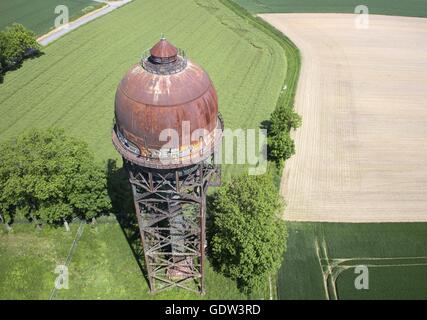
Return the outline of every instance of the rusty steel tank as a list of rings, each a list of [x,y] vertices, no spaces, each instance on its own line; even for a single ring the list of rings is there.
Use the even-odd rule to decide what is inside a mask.
[[[141,61],[130,69],[121,81],[116,91],[115,104],[115,121],[112,137],[113,144],[124,159],[124,168],[128,171],[143,248],[150,290],[154,292],[173,286],[193,291],[204,292],[204,264],[206,236],[205,228],[206,220],[206,194],[210,186],[219,186],[221,182],[220,166],[214,160],[215,152],[221,141],[223,129],[223,122],[218,112],[218,98],[214,87],[207,73],[199,66],[186,58],[185,53],[162,38],[152,49],[143,54]]]
[[[187,166],[191,158],[191,163],[196,163],[207,159],[219,143],[223,127],[222,121],[218,113],[218,100],[216,91],[207,73],[198,65],[187,59],[183,50],[178,49],[162,37],[156,45],[144,54],[140,62],[132,67],[121,81],[116,91],[115,106],[115,128],[113,132],[113,144],[121,155],[126,159],[136,164],[144,167],[162,169],[169,169]]]

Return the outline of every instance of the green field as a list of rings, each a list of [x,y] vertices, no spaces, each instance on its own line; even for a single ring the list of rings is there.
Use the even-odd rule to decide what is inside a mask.
[[[148,286],[139,265],[143,263],[140,256],[135,257],[127,239],[119,224],[114,221],[108,221],[103,223],[99,223],[95,226],[85,225],[80,239],[71,257],[71,261],[69,265],[69,289],[57,290],[52,294],[55,278],[59,275],[54,272],[56,266],[65,263],[78,228],[79,223],[71,224],[71,232],[67,232],[63,229],[54,229],[46,227],[42,230],[36,230],[34,225],[24,224],[14,224],[14,232],[6,233],[1,227],[0,234],[0,299],[49,299],[52,295],[54,299],[207,299],[247,299],[237,289],[234,282],[218,274],[213,272],[208,263],[206,270],[206,284],[207,294],[203,296],[182,290],[173,289],[153,295],[148,292]],[[135,240],[140,241],[136,236]]]
[[[36,59],[26,61],[19,70],[7,73],[0,87],[0,119],[1,141],[33,127],[63,127],[69,134],[82,138],[96,155],[97,161],[105,163],[110,159],[120,160],[111,143],[115,90],[122,77],[133,64],[137,63],[142,52],[156,43],[163,32],[173,44],[185,49],[190,58],[203,66],[210,75],[218,92],[220,108],[227,128],[259,128],[274,109],[278,100],[291,102],[299,63],[295,48],[283,39],[281,43],[266,33],[266,26],[256,26],[260,22],[224,5],[226,1],[194,0],[137,0],[74,31],[43,49],[44,55]],[[181,291],[169,291],[159,295],[147,295],[147,284],[135,258],[118,224],[113,222],[107,225],[99,225],[94,231],[87,225],[70,265],[70,290],[58,292],[55,298],[200,298]],[[62,230],[31,231],[31,227],[17,224],[14,233],[1,235],[1,241],[0,261],[3,277],[0,281],[0,297],[18,298],[22,297],[47,298],[53,285],[53,268],[58,262],[64,260],[73,238]],[[235,287],[234,283],[216,274],[208,266],[206,279],[208,295],[202,298],[245,298]],[[226,166],[223,173],[226,178],[243,170],[243,166]],[[27,245],[26,236],[35,245],[32,250],[19,250]],[[254,298],[268,298],[268,293],[255,293]],[[288,86],[286,93],[282,89],[285,82]],[[45,252],[45,248],[54,248],[53,252]],[[286,72],[291,65],[292,74]],[[65,241],[55,241],[63,236]],[[22,260],[14,259],[18,254]]]
[[[284,264],[279,274],[279,299],[326,299],[325,286],[329,293],[329,299],[427,299],[427,283],[426,279],[427,269],[427,223],[406,223],[358,224],[336,223],[303,223],[291,222],[287,224],[289,234]],[[355,290],[354,281],[357,276],[354,272],[354,267],[358,265],[367,265],[369,270],[369,290]],[[337,276],[334,286],[331,276],[327,280],[327,286],[324,285],[322,273],[327,274],[328,266]]]
[[[354,0],[232,0],[253,13],[273,13],[277,12],[298,13],[354,13],[355,7],[359,5],[366,5],[369,9],[369,13],[374,14],[396,15],[422,17],[427,17],[427,0],[407,0],[403,1],[397,0],[368,0],[364,1]]]
[[[58,15],[55,12],[55,8],[59,5],[64,5],[68,7],[69,11],[70,20],[82,15],[84,9],[94,9],[104,5],[91,0],[8,0],[0,0],[0,30],[10,25],[15,22],[22,24],[29,29],[34,31],[37,35],[41,35],[54,28],[54,23],[55,19]]]
[[[0,229],[0,271],[0,299],[30,299],[41,298],[47,299],[53,287],[54,281],[56,276],[54,272],[55,266],[59,263],[63,263],[73,240],[77,226],[72,225],[72,231],[68,233],[46,228],[40,232],[36,232],[34,225],[24,224],[26,225],[14,225],[15,232],[7,234],[2,225]]]
[[[175,45],[186,49],[189,56],[208,71],[218,91],[221,112],[228,128],[258,128],[274,109],[279,97],[279,103],[291,103],[298,73],[299,55],[292,45],[264,25],[255,26],[255,21],[246,19],[226,1],[196,0],[136,0],[131,4],[86,25],[44,48],[45,54],[37,59],[26,61],[21,69],[8,73],[0,87],[0,119],[1,141],[33,127],[64,127],[68,133],[86,140],[100,162],[119,158],[110,141],[115,89],[122,76],[138,60],[141,53],[155,43],[163,32]],[[339,264],[332,269],[342,271],[336,281],[327,280],[326,288],[331,299],[336,291],[338,299],[381,298],[427,298],[426,264],[427,250],[426,236],[427,224],[364,224],[288,223],[289,238],[283,267],[280,271],[278,296],[282,299],[326,299],[326,294],[323,276],[332,265]],[[170,298],[197,299],[246,299],[236,288],[234,283],[207,268],[207,295],[202,297],[180,290],[173,290],[151,296],[140,268],[142,263],[136,239],[113,220],[92,227],[87,224],[70,262],[70,289],[55,292],[54,299]],[[51,293],[55,277],[54,269],[57,264],[65,261],[79,225],[72,223],[72,231],[67,233],[60,229],[45,228],[41,232],[26,224],[15,224],[13,234],[0,233],[0,298],[14,299],[47,299]],[[354,10],[355,1],[325,1],[328,5],[319,9],[318,1],[251,1],[235,0],[253,12],[346,12]],[[411,15],[427,15],[425,1],[409,1],[403,6],[394,1],[369,1],[371,13]],[[370,291],[354,290],[354,265],[370,264]],[[244,168],[227,166],[224,171],[226,179]],[[253,298],[266,298],[267,294],[258,292]],[[264,28],[270,36],[259,30]],[[1,8],[6,1],[0,0]],[[284,83],[288,89],[283,91]]]
[[[336,282],[336,288],[339,299],[427,299],[427,282],[425,278],[427,271],[427,241],[425,235],[427,231],[427,223],[374,224],[301,223],[288,223],[289,239],[285,262],[279,275],[279,299],[326,299],[319,259],[316,253],[316,241],[321,247],[325,242],[330,264],[336,259],[356,259],[341,264],[345,266],[369,264],[369,290],[356,290],[353,285],[356,275],[353,268],[349,268],[341,273]],[[69,264],[69,289],[55,291],[53,299],[246,299],[237,289],[233,282],[213,272],[208,264],[207,271],[207,295],[202,296],[181,290],[170,290],[155,295],[149,294],[147,284],[139,267],[143,262],[136,249],[128,243],[138,243],[137,237],[133,242],[111,217],[100,222],[95,226],[86,225]],[[48,299],[51,295],[56,275],[54,272],[55,266],[65,262],[79,225],[75,222],[68,233],[61,229],[45,228],[39,231],[31,224],[15,224],[13,233],[7,233],[0,228],[0,299]],[[252,298],[265,298],[259,295]],[[324,266],[326,260],[321,260]]]
[[[89,143],[98,160],[119,159],[118,153],[113,148],[110,137],[113,118],[115,90],[122,77],[133,64],[137,63],[142,52],[156,43],[163,32],[173,44],[185,49],[190,58],[203,66],[209,73],[218,91],[220,108],[227,128],[259,128],[261,122],[266,120],[274,109],[285,78],[287,65],[284,49],[273,39],[222,5],[219,1],[197,0],[163,0],[166,5],[159,5],[159,1],[147,0],[137,0],[76,30],[45,48],[43,56],[37,59],[26,61],[21,69],[8,73],[0,87],[0,122],[1,140],[11,137],[31,127],[63,127],[70,134],[80,137]],[[230,174],[226,169],[225,176]],[[172,12],[170,6],[175,8]]]

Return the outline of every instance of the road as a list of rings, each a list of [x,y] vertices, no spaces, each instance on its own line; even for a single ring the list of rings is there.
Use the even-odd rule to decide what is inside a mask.
[[[104,2],[108,4],[104,7],[89,13],[87,15],[83,16],[78,19],[56,29],[38,38],[37,40],[41,45],[45,46],[61,37],[66,34],[95,19],[109,13],[114,10],[132,1],[133,0],[125,0],[110,2],[95,0],[97,2]]]
[[[282,183],[282,192],[287,202],[284,218],[288,220],[305,221],[371,222],[427,221],[427,19],[369,15],[369,29],[359,29],[355,27],[355,16],[350,14],[266,14],[261,16],[289,37],[302,52],[302,67],[296,97],[295,108],[303,117],[303,126],[293,133],[296,145],[296,155],[286,163]]]

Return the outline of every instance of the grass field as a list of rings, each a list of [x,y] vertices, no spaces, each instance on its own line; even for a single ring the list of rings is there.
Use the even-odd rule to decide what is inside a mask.
[[[12,0],[0,0],[0,29],[10,25],[15,22],[23,24],[26,27],[34,31],[37,35],[41,35],[54,28],[54,23],[55,19],[58,15],[55,12],[55,8],[59,5],[64,5],[68,7],[69,11],[70,20],[82,15],[84,9],[90,9],[92,10],[103,5],[101,3],[90,0]]]
[[[424,277],[427,272],[427,223],[346,224],[340,223],[316,223],[288,222],[288,229],[289,235],[284,264],[279,274],[279,299],[326,299],[326,292],[322,273],[326,275],[329,267],[334,275],[338,275],[337,279],[328,278],[326,287],[329,293],[329,299],[335,299],[334,290],[339,299],[427,299],[427,282]],[[367,265],[369,272],[369,290],[355,290],[354,281],[357,276],[354,272],[354,267],[358,265]]]
[[[427,0],[407,0],[403,2],[398,0],[368,0],[364,1],[354,0],[232,0],[244,7],[251,12],[256,13],[272,13],[276,12],[297,13],[354,13],[356,5],[366,5],[369,9],[369,13],[374,14],[397,15],[406,16],[427,17]]]
[[[44,48],[45,54],[37,59],[26,61],[21,69],[8,73],[0,87],[0,121],[1,139],[6,139],[22,132],[31,127],[62,127],[70,134],[81,138],[86,141],[100,162],[119,158],[111,143],[110,136],[113,117],[115,89],[123,75],[133,64],[138,62],[140,53],[157,42],[162,32],[174,44],[185,49],[190,58],[203,66],[210,75],[218,91],[220,110],[228,128],[259,128],[276,106],[278,99],[291,101],[296,74],[286,77],[289,66],[298,67],[298,59],[292,51],[291,64],[287,64],[286,49],[291,45],[278,42],[255,26],[256,22],[244,18],[241,12],[224,5],[224,1],[192,0],[164,0],[165,5],[153,0],[135,0],[134,2],[82,27]],[[146,294],[147,285],[129,246],[126,242],[118,224],[113,223],[108,226],[100,225],[94,231],[87,226],[70,265],[70,290],[58,292],[55,298],[201,298],[181,291],[168,291],[163,294],[154,296]],[[55,275],[52,270],[57,261],[63,261],[72,239],[57,244],[54,240],[64,231],[47,231],[46,240],[41,235],[39,240],[54,244],[56,255],[51,256],[40,247],[23,255],[22,262],[15,264],[16,251],[12,248],[25,246],[25,241],[13,240],[4,242],[0,255],[8,258],[0,260],[2,270],[6,270],[0,283],[0,296],[20,298],[24,294],[19,288],[42,288],[33,293],[24,293],[33,298],[48,298]],[[236,290],[234,283],[216,274],[208,266],[207,271],[207,294],[204,298],[246,298]],[[36,247],[35,234],[19,226],[15,234],[2,236],[11,238],[29,233]],[[225,178],[242,171],[245,167],[227,166],[223,172]],[[13,280],[15,268],[23,280],[18,283]],[[289,81],[289,90],[284,93],[282,89],[284,81]],[[34,271],[30,262],[40,256]],[[262,292],[253,298],[269,298]]]
[[[72,224],[72,230],[68,233],[46,228],[40,232],[36,232],[34,226],[26,224],[24,225],[15,225],[13,233],[7,234],[1,225],[0,232],[0,299],[37,299],[35,298],[47,299],[53,287],[54,281],[56,277],[54,270],[58,263],[63,263],[73,240],[74,234],[78,227]]]
[[[326,299],[320,264],[316,252],[316,241],[321,246],[325,242],[330,264],[341,258],[357,258],[341,264],[347,266],[369,264],[369,290],[356,290],[353,285],[355,277],[354,268],[350,268],[342,272],[335,283],[339,299],[377,299],[381,298],[406,299],[427,299],[427,288],[425,277],[427,270],[427,241],[425,237],[427,230],[427,224],[353,224],[319,223],[288,223],[289,237],[285,263],[279,275],[279,299]],[[138,261],[133,254],[128,242],[119,224],[108,221],[93,227],[86,225],[69,265],[69,289],[56,291],[54,299],[182,299],[246,299],[236,288],[233,282],[217,274],[208,265],[207,272],[207,296],[201,296],[180,290],[172,290],[154,295],[149,294],[146,282],[142,275]],[[54,272],[55,266],[65,262],[78,227],[77,223],[71,225],[71,232],[67,233],[62,229],[52,229],[48,228],[38,231],[30,224],[15,224],[13,233],[6,234],[1,228],[0,233],[0,299],[46,299],[50,296],[56,276]],[[327,264],[326,260],[322,260],[323,265]]]
[[[113,115],[115,90],[121,78],[133,64],[137,63],[142,52],[158,40],[162,32],[176,45],[185,49],[192,59],[203,66],[209,73],[218,91],[220,108],[228,128],[259,128],[261,122],[268,119],[269,115],[274,109],[281,90],[287,67],[284,49],[274,40],[218,2],[203,0],[167,1],[168,5],[159,5],[159,1],[147,0],[136,0],[128,5],[82,27],[44,49],[45,55],[37,59],[25,62],[21,69],[7,74],[0,88],[0,120],[1,140],[13,136],[32,126],[43,127],[59,126],[65,128],[68,133],[82,138],[87,141],[99,160],[119,157],[110,140]],[[225,170],[225,176],[230,174],[230,170]],[[172,13],[170,6],[175,8]]]
[[[147,284],[139,265],[142,261],[134,256],[125,235],[117,222],[110,221],[93,226],[85,225],[80,239],[77,245],[69,265],[69,289],[57,290],[53,295],[53,299],[230,299],[247,299],[237,289],[234,282],[214,272],[208,264],[206,271],[207,275],[206,280],[207,294],[203,296],[176,289],[170,290],[153,295],[149,293]],[[54,272],[57,265],[65,263],[78,228],[79,223],[71,224],[71,232],[66,233],[64,229],[57,229],[45,228],[39,231],[32,225],[26,224],[15,224],[13,233],[5,233],[1,227],[0,234],[0,299],[47,299],[51,296],[55,279],[59,275]]]

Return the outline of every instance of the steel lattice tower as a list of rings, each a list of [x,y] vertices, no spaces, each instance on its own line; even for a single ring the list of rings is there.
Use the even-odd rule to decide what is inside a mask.
[[[125,76],[117,89],[115,107],[115,122],[112,139],[114,145],[123,158],[132,188],[136,213],[140,231],[150,289],[153,293],[173,286],[204,293],[204,261],[206,241],[206,193],[209,186],[220,186],[220,169],[213,161],[215,152],[222,138],[223,122],[218,112],[217,96],[211,80],[205,71],[187,59],[183,51],[173,46],[163,37]],[[171,138],[165,142],[164,135]]]

